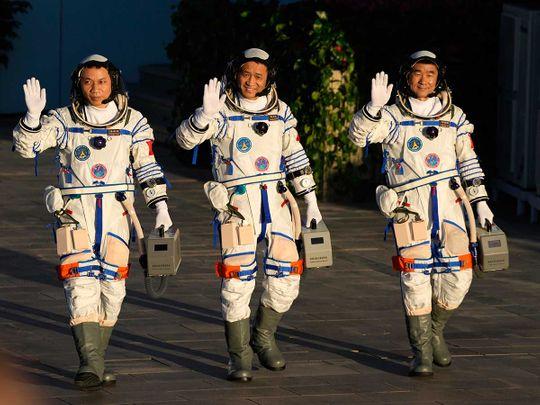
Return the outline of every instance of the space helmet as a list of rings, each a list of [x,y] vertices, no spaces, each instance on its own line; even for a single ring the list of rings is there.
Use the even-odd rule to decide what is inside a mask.
[[[413,53],[402,63],[399,69],[399,79],[397,89],[398,92],[405,96],[413,96],[409,86],[409,77],[414,67],[418,63],[428,63],[437,66],[438,72],[438,80],[434,92],[431,96],[435,96],[444,91],[450,91],[446,81],[446,66],[433,52],[426,50],[422,50]]]
[[[106,68],[111,78],[111,96],[102,102],[105,104],[113,100],[120,94],[127,97],[127,94],[121,72],[112,62],[102,55],[97,54],[93,54],[82,59],[72,73],[71,78],[72,83],[70,95],[71,102],[83,105],[85,102],[83,94],[80,85],[81,74],[84,68],[93,67],[101,67]]]

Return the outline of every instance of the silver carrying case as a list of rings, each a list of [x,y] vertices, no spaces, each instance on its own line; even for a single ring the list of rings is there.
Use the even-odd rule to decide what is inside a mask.
[[[151,277],[160,276],[168,276],[176,274],[181,262],[180,234],[179,229],[171,227],[166,232],[161,228],[154,229],[147,238],[147,276]]]
[[[509,252],[506,235],[499,227],[494,224],[490,225],[486,228],[477,227],[478,249],[478,264],[481,271],[485,272],[489,272],[501,270],[505,270],[509,268]]]
[[[308,269],[313,268],[328,267],[332,266],[333,262],[331,239],[329,230],[323,221],[321,221],[317,224],[313,220],[309,228],[302,226],[301,237],[303,248],[304,268]]]

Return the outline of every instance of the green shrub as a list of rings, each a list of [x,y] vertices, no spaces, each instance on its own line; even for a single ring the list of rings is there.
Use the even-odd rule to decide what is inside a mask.
[[[16,31],[20,24],[20,23],[14,19],[17,13],[26,13],[31,7],[30,3],[26,1],[4,0],[0,0],[0,62],[5,68],[8,64],[8,52],[13,49],[12,40],[17,37]]]

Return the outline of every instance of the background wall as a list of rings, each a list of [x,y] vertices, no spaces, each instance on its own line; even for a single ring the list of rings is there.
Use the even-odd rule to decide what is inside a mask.
[[[173,34],[170,22],[172,7],[178,4],[178,0],[96,0],[88,1],[50,0],[31,0],[32,7],[27,14],[21,14],[16,17],[22,24],[17,31],[18,37],[13,42],[14,49],[9,54],[9,63],[7,68],[0,66],[0,113],[11,113],[24,111],[25,107],[22,89],[22,85],[28,77],[36,76],[47,90],[47,108],[68,103],[70,84],[69,76],[80,60],[89,54],[98,53],[105,55],[123,71],[126,82],[138,81],[138,67],[145,64],[169,62],[164,48],[172,39]]]

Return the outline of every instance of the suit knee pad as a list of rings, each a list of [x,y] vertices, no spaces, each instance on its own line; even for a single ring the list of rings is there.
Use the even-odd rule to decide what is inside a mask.
[[[233,278],[231,279],[223,279],[221,289],[221,300],[222,312],[224,320],[229,322],[233,322],[250,317],[250,311],[249,304],[255,285],[255,280],[245,281]]]
[[[125,285],[125,280],[120,280],[116,281],[101,281],[101,300],[100,323],[104,326],[114,326],[117,321],[126,292]]]
[[[266,307],[271,308],[277,312],[282,313],[287,312],[290,308],[292,304],[297,297],[299,293],[300,279],[300,275],[290,275],[292,276],[282,278],[268,277],[263,283],[264,291],[261,298],[261,303]]]
[[[431,313],[432,307],[432,294],[431,279],[430,275],[426,275],[421,273],[409,272],[401,272],[401,285],[402,297],[406,313],[410,316],[417,316]]]
[[[99,322],[100,292],[100,288],[99,281],[93,278],[87,277],[77,277],[68,279],[64,281],[64,290],[70,318],[70,325],[73,326],[80,323],[87,322]]]

